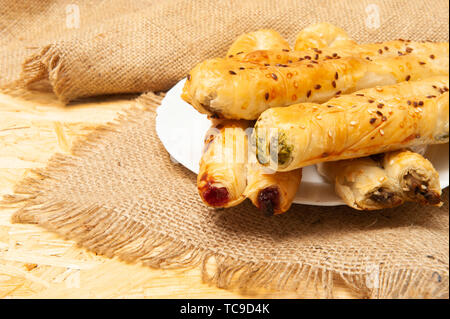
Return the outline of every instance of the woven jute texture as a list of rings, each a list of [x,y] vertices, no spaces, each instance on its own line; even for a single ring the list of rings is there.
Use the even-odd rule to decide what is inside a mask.
[[[206,208],[197,195],[195,175],[172,161],[157,137],[155,130],[156,109],[164,94],[146,93],[137,99],[144,109],[132,109],[112,123],[101,127],[75,145],[72,155],[55,155],[44,169],[17,185],[15,194],[5,197],[3,204],[22,205],[14,216],[14,222],[35,223],[76,241],[81,245],[95,252],[154,267],[202,267],[203,279],[221,286],[262,287],[300,291],[308,287],[324,287],[328,297],[333,297],[333,278],[340,277],[353,288],[373,298],[405,297],[448,298],[449,231],[448,208],[448,188],[443,195],[445,204],[441,208],[425,207],[409,203],[398,208],[376,212],[359,212],[346,207],[322,207],[294,205],[288,213],[266,218],[247,201],[234,208],[219,211]],[[261,28],[273,27],[292,42],[299,29],[316,22],[326,21],[342,27],[359,42],[372,42],[397,38],[448,41],[448,3],[444,1],[255,1],[126,1],[8,2],[1,5],[0,24],[0,85],[10,92],[37,82],[48,81],[56,95],[65,102],[84,96],[131,92],[164,91],[181,79],[194,64],[208,57],[222,56],[236,35]]]

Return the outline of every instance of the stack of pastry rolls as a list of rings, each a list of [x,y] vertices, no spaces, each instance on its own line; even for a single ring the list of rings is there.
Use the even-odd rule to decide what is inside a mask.
[[[208,60],[198,65],[189,73],[182,97],[200,112],[217,119],[213,125],[216,133],[207,137],[198,175],[198,190],[204,202],[211,207],[231,207],[248,198],[259,208],[270,214],[279,214],[288,210],[300,185],[302,167],[317,164],[319,172],[335,184],[336,192],[349,207],[362,210],[372,210],[397,206],[406,201],[414,201],[424,204],[441,205],[439,177],[432,164],[421,155],[406,149],[413,146],[448,142],[448,44],[399,40],[381,43],[359,45],[348,36],[345,31],[330,24],[322,23],[303,29],[297,36],[294,49],[274,30],[262,30],[242,35],[232,45],[225,58]],[[251,127],[251,120],[257,120],[253,134],[245,128]],[[232,155],[217,158],[216,153]]]

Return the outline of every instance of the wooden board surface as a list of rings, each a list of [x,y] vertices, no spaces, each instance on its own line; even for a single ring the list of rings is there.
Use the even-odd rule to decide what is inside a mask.
[[[35,225],[11,224],[10,218],[15,208],[0,208],[0,298],[315,298],[323,295],[312,288],[301,293],[293,293],[261,289],[252,291],[219,289],[214,286],[202,283],[199,269],[164,270],[145,267],[99,256],[79,247],[72,241],[68,241]],[[90,132],[97,126],[113,120],[121,110],[137,105],[133,96],[123,96],[91,99],[65,106],[61,105],[51,93],[35,93],[16,97],[0,94],[0,197],[11,193],[15,184],[23,178],[29,175],[32,168],[45,167],[47,160],[56,152],[68,154],[74,140]],[[362,297],[346,287],[342,281],[336,279],[334,298],[358,298]]]

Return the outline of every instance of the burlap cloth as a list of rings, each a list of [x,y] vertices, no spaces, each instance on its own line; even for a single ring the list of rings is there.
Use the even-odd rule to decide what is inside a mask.
[[[6,196],[4,203],[23,202],[23,206],[14,216],[14,222],[33,222],[75,240],[81,245],[96,252],[155,267],[178,267],[202,265],[204,280],[221,286],[264,287],[299,291],[309,285],[323,286],[329,296],[333,296],[333,278],[341,276],[351,287],[372,297],[417,297],[448,298],[449,245],[448,238],[448,189],[444,193],[445,204],[442,208],[422,207],[416,204],[405,204],[399,208],[369,213],[355,211],[346,207],[319,207],[294,205],[288,214],[266,218],[247,202],[235,208],[217,211],[206,208],[198,197],[194,174],[172,162],[155,133],[155,109],[162,97],[148,93],[138,99],[147,110],[132,110],[112,124],[100,128],[76,145],[71,156],[55,155],[46,168],[36,172],[38,177],[20,182],[14,195]],[[361,43],[401,38],[448,41],[448,2],[443,1],[282,1],[254,0],[226,1],[71,1],[6,1],[0,4],[0,84],[4,90],[13,93],[36,82],[47,81],[57,96],[65,102],[84,96],[131,92],[165,91],[181,79],[194,64],[208,57],[222,56],[236,35],[261,28],[274,28],[292,42],[298,30],[312,23],[327,21],[342,27]]]

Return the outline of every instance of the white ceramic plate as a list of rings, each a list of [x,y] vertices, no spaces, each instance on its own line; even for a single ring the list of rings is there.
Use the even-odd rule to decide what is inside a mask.
[[[169,91],[163,100],[161,106],[157,108],[156,130],[159,137],[166,149],[170,154],[173,161],[180,163],[194,173],[198,173],[201,154],[205,135],[211,124],[205,115],[198,113],[194,108],[184,101],[180,97],[185,80],[182,80]],[[334,187],[318,174],[314,166],[308,166],[303,169],[303,175],[300,188],[294,200],[294,203],[324,206],[334,206],[344,204],[334,191]],[[441,187],[444,188],[449,185],[449,153],[448,144],[429,146],[425,153],[425,157],[429,159],[440,174],[440,179]]]

